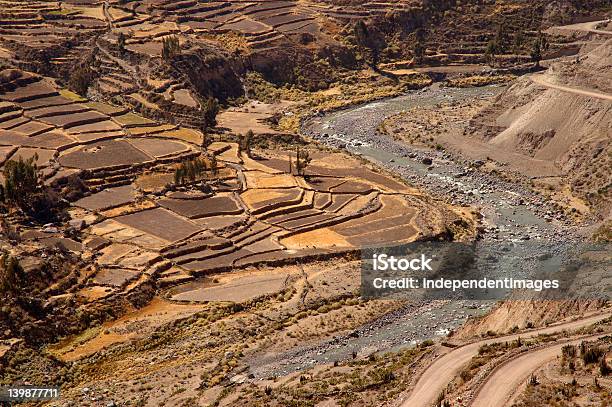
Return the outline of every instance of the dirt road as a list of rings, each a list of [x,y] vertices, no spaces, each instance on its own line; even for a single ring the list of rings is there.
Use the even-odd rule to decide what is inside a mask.
[[[547,32],[554,34],[560,33],[567,32],[568,34],[572,32],[582,32],[598,34],[603,35],[607,35],[612,36],[612,31],[601,30],[597,28],[600,24],[609,22],[609,20],[603,20],[599,21],[580,23],[563,26],[558,26],[550,28]]]
[[[582,319],[524,333],[480,341],[461,347],[455,349],[434,361],[434,362],[423,374],[419,379],[412,392],[407,399],[402,402],[402,407],[429,407],[433,404],[440,393],[445,389],[447,385],[460,371],[463,366],[470,361],[471,358],[476,356],[481,345],[504,341],[510,341],[515,340],[519,337],[526,338],[536,336],[540,334],[548,334],[564,330],[571,330],[590,325],[606,318],[612,315],[610,312],[594,315]],[[481,404],[483,405],[497,407],[498,404]]]
[[[531,81],[537,84],[548,88],[555,89],[565,92],[571,93],[577,95],[601,99],[605,100],[612,101],[612,95],[604,93],[581,89],[564,86],[551,83],[548,79],[546,75],[539,74],[529,75]]]
[[[582,341],[586,339],[590,340],[599,338],[590,336],[557,344],[527,353],[502,365],[490,376],[486,382],[480,389],[472,402],[470,407],[491,407],[489,406],[501,407],[512,404],[514,398],[517,394],[517,390],[528,380],[530,375],[540,367],[560,354],[563,346],[570,344],[577,345]],[[601,334],[599,337],[606,336]]]

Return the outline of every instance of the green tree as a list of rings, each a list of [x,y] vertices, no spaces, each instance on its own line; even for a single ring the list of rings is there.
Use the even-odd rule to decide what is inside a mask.
[[[64,206],[58,195],[50,188],[40,182],[41,178],[36,165],[37,155],[25,160],[21,157],[17,160],[10,160],[4,165],[3,174],[5,180],[1,195],[5,204],[10,208],[18,208],[25,214],[39,221],[48,221],[53,219],[60,215],[60,209]]]
[[[513,43],[514,53],[519,54],[523,45],[525,42],[525,37],[523,32],[522,31],[518,31],[516,35],[514,37]]]
[[[363,20],[358,20],[355,24],[353,28],[354,35],[356,39],[357,43],[357,44],[366,46],[365,45],[369,42],[368,41],[369,34],[367,26]]]
[[[605,354],[601,357],[599,364],[600,374],[605,377],[606,376],[610,375],[612,372],[612,368],[607,364]]]
[[[172,60],[175,56],[179,55],[181,50],[179,40],[177,36],[170,36],[162,39],[162,59],[168,61]]]
[[[417,64],[421,64],[425,55],[426,48],[424,44],[426,35],[425,29],[420,28],[415,31],[415,43],[413,51],[414,55],[414,62]]]
[[[3,174],[5,180],[3,194],[6,203],[10,206],[16,206],[26,211],[31,205],[31,200],[33,195],[39,188],[39,180],[38,171],[36,163],[38,157],[36,154],[25,161],[20,155],[18,160],[10,160],[4,165]]]
[[[371,32],[368,27],[363,20],[358,20],[353,27],[353,32],[355,39],[357,45],[362,48],[365,53],[371,55],[371,62],[370,62],[373,67],[376,67],[379,59],[379,45],[375,33]]]
[[[216,117],[219,111],[219,105],[217,100],[209,97],[202,104],[201,102],[201,106],[204,122],[204,127],[205,129],[213,127],[217,124]]]
[[[485,52],[485,57],[487,61],[492,62],[497,54],[498,53],[498,49],[496,44],[494,40],[490,40],[487,44],[487,46]]]
[[[548,50],[550,45],[546,36],[539,30],[538,35],[534,41],[533,41],[531,53],[531,58],[534,63],[536,67],[540,68],[540,62],[543,57],[543,53]]]
[[[416,42],[413,50],[414,56],[414,60],[415,64],[422,64],[425,53],[425,48],[421,42]]]
[[[498,24],[498,26],[494,37],[489,40],[485,52],[485,56],[488,61],[492,61],[496,55],[504,54],[507,50],[509,41],[509,37],[504,23]]]
[[[121,53],[125,52],[126,38],[125,34],[122,32],[121,31],[118,35],[118,37],[117,41],[118,47]]]
[[[540,62],[542,58],[542,44],[541,37],[537,37],[534,41],[532,45],[531,54],[530,54],[532,62],[534,62],[535,66],[535,67],[539,68],[540,66]]]
[[[15,257],[5,253],[0,258],[0,294],[2,293],[15,291],[22,283],[25,279],[25,274],[23,269]]]
[[[296,165],[295,167],[298,175],[303,175],[305,174],[305,170],[308,166],[312,160],[310,156],[309,155],[308,151],[303,150],[302,151],[298,145],[297,149],[296,160]]]
[[[184,183],[185,177],[185,175],[183,167],[182,166],[177,168],[176,169],[174,175],[174,182],[176,185],[180,185]]]
[[[505,22],[498,25],[496,33],[494,39],[495,46],[497,51],[497,53],[501,54],[505,53],[508,47],[509,37],[506,29]]]
[[[218,169],[218,164],[217,159],[215,155],[213,155],[210,160],[210,167],[212,175],[215,177],[217,176],[219,172]]]
[[[210,143],[209,137],[206,131],[202,131],[202,137],[201,148],[203,152],[206,151]]]
[[[540,31],[538,33],[539,39],[540,37],[541,44],[543,51],[548,51],[550,46],[550,44],[546,35]]]
[[[78,68],[73,71],[69,79],[68,83],[68,87],[73,91],[82,96],[86,96],[88,88],[92,84],[94,77],[93,71],[87,66],[83,66]]]
[[[253,131],[249,129],[244,136],[241,137],[240,142],[240,150],[244,152],[250,157],[251,153],[251,148],[254,135]]]

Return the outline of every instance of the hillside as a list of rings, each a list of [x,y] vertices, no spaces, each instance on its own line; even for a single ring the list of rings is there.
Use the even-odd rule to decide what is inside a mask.
[[[610,72],[610,54],[612,50],[612,39],[583,56],[578,60],[553,63],[545,73],[521,78],[471,121],[471,130],[495,149],[513,152],[546,163],[553,163],[557,173],[541,172],[542,176],[534,178],[554,184],[569,184],[572,194],[590,203],[602,217],[608,216],[611,203],[609,169],[612,165],[610,150],[610,135],[612,131],[612,104],[604,96],[598,97],[598,92],[604,94],[612,88],[612,76]],[[520,171],[520,161],[513,166]],[[589,95],[588,90],[592,90],[593,96]]]

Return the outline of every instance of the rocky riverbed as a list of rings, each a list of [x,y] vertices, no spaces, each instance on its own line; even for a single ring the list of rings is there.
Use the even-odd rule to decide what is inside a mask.
[[[387,118],[413,107],[434,105],[443,101],[460,100],[494,95],[502,91],[503,86],[486,86],[488,87],[463,89],[432,87],[399,97],[367,104],[363,106],[335,112],[324,116],[314,117],[303,126],[303,133],[324,144],[343,149],[367,159],[405,179],[409,183],[450,204],[477,208],[483,216],[483,238],[493,240],[526,239],[557,239],[575,235],[576,230],[565,217],[562,212],[547,204],[545,200],[520,183],[511,182],[497,175],[478,170],[484,163],[480,161],[471,161],[445,151],[412,146],[378,132],[379,125]]]
[[[500,85],[479,88],[461,89],[433,87],[402,96],[347,109],[316,117],[305,123],[302,129],[303,134],[328,146],[347,150],[385,168],[436,198],[458,206],[468,206],[478,210],[482,215],[481,238],[485,254],[495,257],[500,244],[512,243],[523,244],[517,254],[527,259],[559,256],[580,241],[578,229],[541,197],[523,185],[481,170],[482,162],[468,160],[448,152],[408,145],[378,131],[380,124],[387,118],[414,107],[433,105],[440,102],[493,96],[504,89]],[[400,349],[418,344],[424,340],[442,336],[463,324],[468,317],[486,312],[495,302],[491,297],[480,301],[461,300],[420,302],[407,305],[356,330],[319,343],[278,354],[260,354],[252,356],[249,361],[251,378],[260,379],[282,375],[321,364],[348,359],[355,356]],[[512,261],[498,263],[490,266],[491,275],[506,275],[511,272]],[[532,267],[537,267],[537,262],[531,262]]]

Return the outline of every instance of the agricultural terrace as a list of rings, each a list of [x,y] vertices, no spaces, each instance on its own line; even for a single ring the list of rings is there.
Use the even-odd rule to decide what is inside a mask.
[[[58,231],[23,234],[29,239],[50,246],[60,246],[94,259],[94,265],[82,277],[86,284],[79,294],[85,301],[97,301],[116,294],[126,294],[143,283],[153,280],[162,285],[172,285],[190,280],[199,275],[256,265],[292,263],[300,259],[322,259],[352,251],[363,246],[411,241],[421,234],[433,234],[442,232],[443,210],[392,178],[365,167],[355,159],[341,154],[312,150],[310,163],[298,176],[294,153],[271,147],[248,155],[233,142],[215,141],[204,150],[201,146],[203,136],[199,131],[155,122],[123,109],[98,102],[91,102],[58,88],[48,78],[17,70],[0,71],[0,148],[3,165],[7,160],[37,155],[45,184],[61,185],[68,177],[78,175],[88,189],[84,196],[71,202],[70,215],[79,235],[67,237]],[[178,168],[194,161],[200,163],[200,172],[190,180],[177,180]]]

